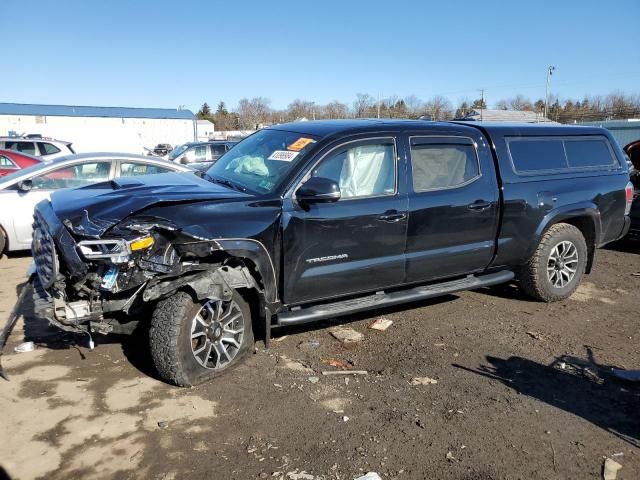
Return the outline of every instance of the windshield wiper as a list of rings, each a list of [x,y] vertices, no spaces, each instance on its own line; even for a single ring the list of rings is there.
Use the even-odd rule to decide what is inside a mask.
[[[228,187],[242,192],[246,192],[247,190],[246,188],[230,180],[212,176],[206,173],[204,178],[208,180]]]

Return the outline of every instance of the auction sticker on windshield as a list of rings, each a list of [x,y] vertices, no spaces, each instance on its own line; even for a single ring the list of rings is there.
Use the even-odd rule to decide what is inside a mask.
[[[270,160],[274,160],[290,162],[291,161],[298,156],[299,152],[296,152],[284,150],[276,150],[267,158]]]
[[[313,139],[304,137],[300,137],[293,143],[287,147],[288,150],[295,151],[300,151],[306,147],[308,145],[316,142]]]

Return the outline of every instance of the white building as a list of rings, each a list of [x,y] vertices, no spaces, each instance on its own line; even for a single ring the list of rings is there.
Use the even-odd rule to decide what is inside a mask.
[[[214,138],[215,130],[214,124],[210,120],[197,119],[197,141],[206,141],[210,140]]]
[[[72,142],[74,150],[78,152],[103,151],[114,151],[132,153],[146,153],[145,148],[152,148],[159,143],[167,143],[175,146],[196,139],[196,122],[194,114],[188,110],[145,108],[99,107],[83,106],[47,105],[0,103],[0,136],[34,134]]]

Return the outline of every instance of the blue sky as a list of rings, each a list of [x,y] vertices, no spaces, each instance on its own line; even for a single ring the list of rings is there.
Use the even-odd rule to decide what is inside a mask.
[[[562,98],[609,93],[616,90],[634,94],[640,94],[639,0],[595,1],[475,1],[451,0],[446,2],[354,0],[290,1],[168,1],[160,0],[58,1],[2,0],[2,73],[0,84],[0,102],[152,107],[176,107],[182,104],[195,111],[205,100],[212,106],[222,99],[232,108],[241,97],[265,96],[274,108],[283,108],[296,97],[323,103],[336,99],[350,104],[357,93],[401,97],[413,94],[424,99],[440,93],[455,102],[462,98],[476,99],[484,86],[489,105],[518,93],[537,98],[544,96],[546,65],[556,65],[551,91]]]

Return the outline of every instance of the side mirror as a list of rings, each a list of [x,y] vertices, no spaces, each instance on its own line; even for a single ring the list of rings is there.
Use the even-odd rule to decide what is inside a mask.
[[[339,186],[336,181],[321,177],[312,177],[302,185],[296,192],[296,197],[298,201],[308,203],[334,202],[340,199],[341,195]]]
[[[17,187],[19,191],[23,192],[24,193],[28,192],[32,189],[33,185],[32,181],[31,179],[27,179],[18,183]]]

